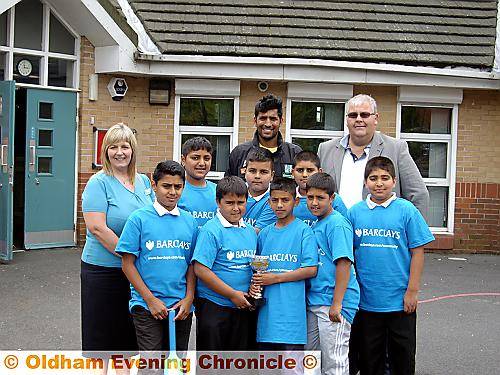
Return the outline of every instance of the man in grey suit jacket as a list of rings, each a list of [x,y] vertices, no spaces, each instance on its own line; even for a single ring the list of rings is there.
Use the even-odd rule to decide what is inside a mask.
[[[367,95],[360,94],[350,99],[348,103],[347,126],[350,134],[338,139],[333,139],[320,144],[318,151],[322,169],[334,178],[341,197],[348,208],[354,204],[366,198],[368,192],[364,184],[364,170],[368,160],[377,156],[384,156],[390,158],[394,163],[396,175],[396,184],[394,189],[397,195],[410,201],[415,205],[426,219],[428,218],[429,202],[429,193],[418,169],[410,155],[407,144],[404,140],[398,140],[376,131],[379,116],[375,100]],[[356,317],[352,326],[349,351],[350,374],[356,374],[358,370],[359,336],[359,324]]]
[[[396,185],[394,189],[397,195],[410,201],[415,205],[426,219],[428,218],[429,202],[429,193],[418,169],[410,155],[407,144],[404,140],[399,140],[388,136],[376,131],[379,115],[377,111],[377,105],[374,99],[367,95],[360,94],[350,99],[348,103],[347,125],[350,133],[342,138],[329,140],[320,144],[318,153],[323,171],[330,174],[335,180],[340,195],[348,208],[358,201],[366,198],[368,192],[364,184],[364,170],[367,160],[377,156],[384,156],[390,158],[395,165],[396,177]]]

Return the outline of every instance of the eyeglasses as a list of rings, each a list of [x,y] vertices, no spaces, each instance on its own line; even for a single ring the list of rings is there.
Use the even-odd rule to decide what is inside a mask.
[[[349,112],[347,115],[348,118],[355,119],[359,116],[363,119],[366,119],[373,115],[375,115],[375,113],[365,112]]]

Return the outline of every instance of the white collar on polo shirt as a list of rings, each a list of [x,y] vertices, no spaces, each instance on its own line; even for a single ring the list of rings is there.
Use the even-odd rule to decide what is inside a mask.
[[[393,191],[391,197],[384,202],[380,204],[378,204],[374,202],[369,198],[371,198],[371,194],[368,194],[366,201],[367,204],[370,209],[373,209],[378,206],[383,206],[381,207],[387,208],[392,202],[393,201],[397,199],[396,193],[394,192]]]
[[[170,211],[168,210],[163,206],[155,199],[155,201],[153,204],[153,206],[160,217],[165,215],[168,214],[175,216],[180,216],[180,212],[178,207],[177,205]]]
[[[304,196],[300,194],[300,191],[298,186],[297,185],[296,192],[296,197],[299,198],[305,197],[305,194]]]
[[[242,218],[239,220],[238,225],[235,225],[231,223],[226,219],[224,218],[219,209],[217,209],[216,217],[217,217],[224,228],[237,227],[235,228],[242,227],[246,227],[246,225]]]
[[[259,202],[269,191],[269,187],[264,193],[258,196],[253,197],[249,191],[249,197],[251,197],[257,202]],[[248,187],[248,184],[247,185]]]

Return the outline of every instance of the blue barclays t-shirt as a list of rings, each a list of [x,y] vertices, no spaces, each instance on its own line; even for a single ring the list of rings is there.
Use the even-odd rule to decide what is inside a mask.
[[[212,270],[223,282],[232,288],[239,291],[248,292],[252,275],[252,271],[250,267],[250,259],[255,255],[257,243],[257,236],[253,227],[249,225],[237,227],[233,226],[224,227],[219,218],[220,214],[216,214],[216,217],[210,220],[200,229],[192,261],[196,261]],[[221,306],[236,307],[229,299],[217,293],[208,287],[202,280],[197,279],[197,296],[208,300]]]
[[[266,304],[260,307],[258,314],[257,337],[258,342],[282,343],[287,344],[307,344],[307,336],[305,286],[305,280],[281,283],[265,286],[263,296],[267,299]],[[258,235],[258,254],[270,256],[268,272],[279,273],[289,272],[303,267],[318,266],[318,255],[317,246],[312,230],[298,218],[283,228],[278,228],[273,224],[266,227]]]
[[[319,261],[318,272],[315,278],[310,279],[308,283],[307,300],[307,305],[332,306],[336,277],[336,261],[341,258],[346,258],[354,263],[353,246],[353,231],[351,225],[347,219],[334,210],[332,213],[321,220],[316,222],[312,228],[318,245]],[[356,277],[354,266],[351,263],[350,277],[342,303],[341,315],[345,318],[352,324],[355,315],[358,308],[360,296],[359,286]]]
[[[312,214],[309,210],[307,206],[307,196],[299,196],[299,204],[295,207],[293,212],[294,216],[300,219],[304,222],[311,227],[316,223],[317,217]],[[339,195],[335,193],[335,197],[332,203],[333,209],[341,214],[345,217],[347,217],[347,209],[343,201]]]
[[[106,224],[119,238],[127,219],[133,211],[150,204],[154,201],[154,193],[151,188],[151,183],[147,176],[137,173],[134,184],[134,192],[127,189],[122,185],[120,181],[113,176],[108,175],[101,171],[92,176],[89,180],[82,195],[82,212],[98,212],[106,214]],[[81,260],[90,264],[107,267],[121,268],[121,259],[107,250],[91,232],[87,228],[86,235],[86,240],[82,254]]]
[[[205,187],[198,187],[193,185],[186,181],[181,197],[178,202],[178,207],[191,213],[193,217],[197,220],[199,227],[203,226],[207,221],[215,217],[215,214],[217,210],[216,195],[216,184],[210,181],[206,180],[206,184]]]
[[[186,211],[179,209],[177,215],[166,213],[161,217],[153,205],[149,205],[134,212],[129,218],[126,223],[116,248],[116,252],[136,255],[135,266],[145,284],[154,296],[158,298],[169,308],[185,297],[187,284],[186,277],[196,239],[198,229],[196,220]],[[148,310],[147,304],[137,290],[131,284],[131,299],[129,303],[130,311],[134,305],[139,305]]]
[[[349,217],[354,230],[354,251],[357,276],[361,291],[360,308],[367,311],[381,312],[402,311],[404,307],[404,295],[408,286],[410,270],[411,254],[410,250],[424,245],[435,240],[421,214],[412,203],[401,198],[397,198],[386,207],[380,206],[370,209],[366,201],[355,204],[349,211]]]
[[[246,206],[246,212],[243,218],[245,222],[260,230],[270,224],[274,223],[277,219],[274,213],[269,204],[269,191],[262,196],[257,200],[249,195]]]

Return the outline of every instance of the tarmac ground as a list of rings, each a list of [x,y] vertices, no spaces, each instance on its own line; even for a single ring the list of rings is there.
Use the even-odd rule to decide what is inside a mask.
[[[418,322],[417,375],[449,374],[499,374],[500,363],[500,256],[428,253],[419,297]],[[35,250],[14,253],[14,261],[8,264],[0,264],[0,350],[80,350],[80,289],[79,285],[80,251],[74,247],[63,249]],[[193,335],[190,346],[194,346]]]

